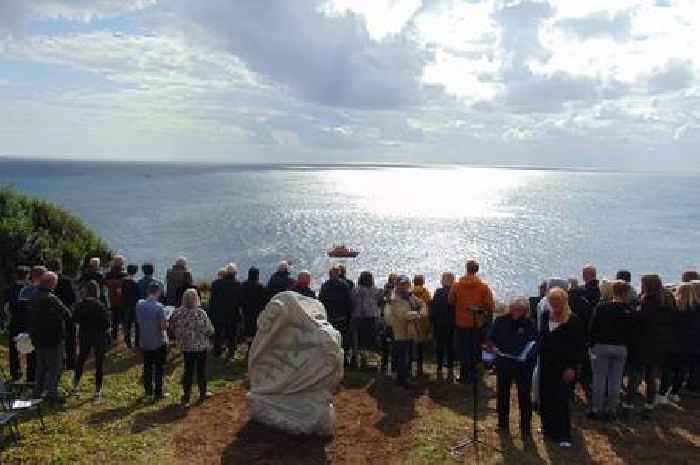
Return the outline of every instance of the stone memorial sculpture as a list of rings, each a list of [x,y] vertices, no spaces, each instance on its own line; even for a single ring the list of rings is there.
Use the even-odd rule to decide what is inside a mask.
[[[309,434],[332,435],[335,427],[335,413],[333,405],[333,393],[343,377],[343,353],[340,333],[331,326],[327,319],[325,308],[320,302],[290,291],[275,295],[258,318],[258,330],[249,353],[249,369],[250,389],[248,396],[252,419],[294,434]]]

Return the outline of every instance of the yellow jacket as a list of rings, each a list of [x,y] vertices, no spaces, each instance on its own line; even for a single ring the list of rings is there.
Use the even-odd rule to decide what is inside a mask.
[[[415,341],[420,343],[430,341],[432,337],[432,325],[429,317],[427,314],[420,317],[416,323],[416,333]],[[430,291],[425,286],[414,286],[412,289],[412,294],[417,298],[424,302],[427,308],[430,308],[431,302],[432,300]]]
[[[417,321],[422,317],[428,315],[427,307],[423,301],[411,295],[408,300],[398,297],[394,297],[390,302],[388,307],[390,314],[390,319],[394,337],[395,340],[400,341],[414,340],[417,335]]]

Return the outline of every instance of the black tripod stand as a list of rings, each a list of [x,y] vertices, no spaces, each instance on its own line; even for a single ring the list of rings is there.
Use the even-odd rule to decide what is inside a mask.
[[[502,452],[498,448],[480,439],[479,438],[478,418],[479,396],[479,387],[478,378],[474,377],[472,385],[472,437],[460,443],[451,449],[455,452],[471,446],[474,453],[475,461],[477,465],[481,463],[480,449],[485,448],[495,452]],[[472,344],[471,365],[474,370],[476,367],[476,362],[481,349],[479,342],[480,338],[479,328],[477,322],[479,317],[484,315],[484,311],[477,307],[470,309],[473,316],[473,325],[471,333],[472,339]]]

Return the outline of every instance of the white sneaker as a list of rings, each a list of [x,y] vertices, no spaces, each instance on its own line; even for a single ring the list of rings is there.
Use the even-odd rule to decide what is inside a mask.
[[[74,384],[72,389],[71,392],[72,395],[78,395],[80,392],[80,388],[79,384]]]
[[[558,445],[562,448],[570,448],[572,447],[572,443],[568,441],[560,441]]]
[[[677,404],[678,403],[682,400],[678,394],[671,394],[669,397],[670,401]]]
[[[657,394],[655,398],[655,402],[653,402],[657,405],[663,405],[668,404],[668,399],[666,395]]]
[[[99,404],[102,402],[102,391],[97,391],[93,399],[94,403]]]

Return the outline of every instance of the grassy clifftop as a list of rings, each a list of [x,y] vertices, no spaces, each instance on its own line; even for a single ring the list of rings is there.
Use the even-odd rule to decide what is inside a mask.
[[[20,264],[31,265],[42,263],[52,259],[61,259],[67,272],[72,273],[77,271],[86,257],[98,256],[107,260],[112,254],[106,243],[102,240],[79,219],[52,203],[28,197],[9,188],[0,188],[0,289],[11,280],[15,267]]]

